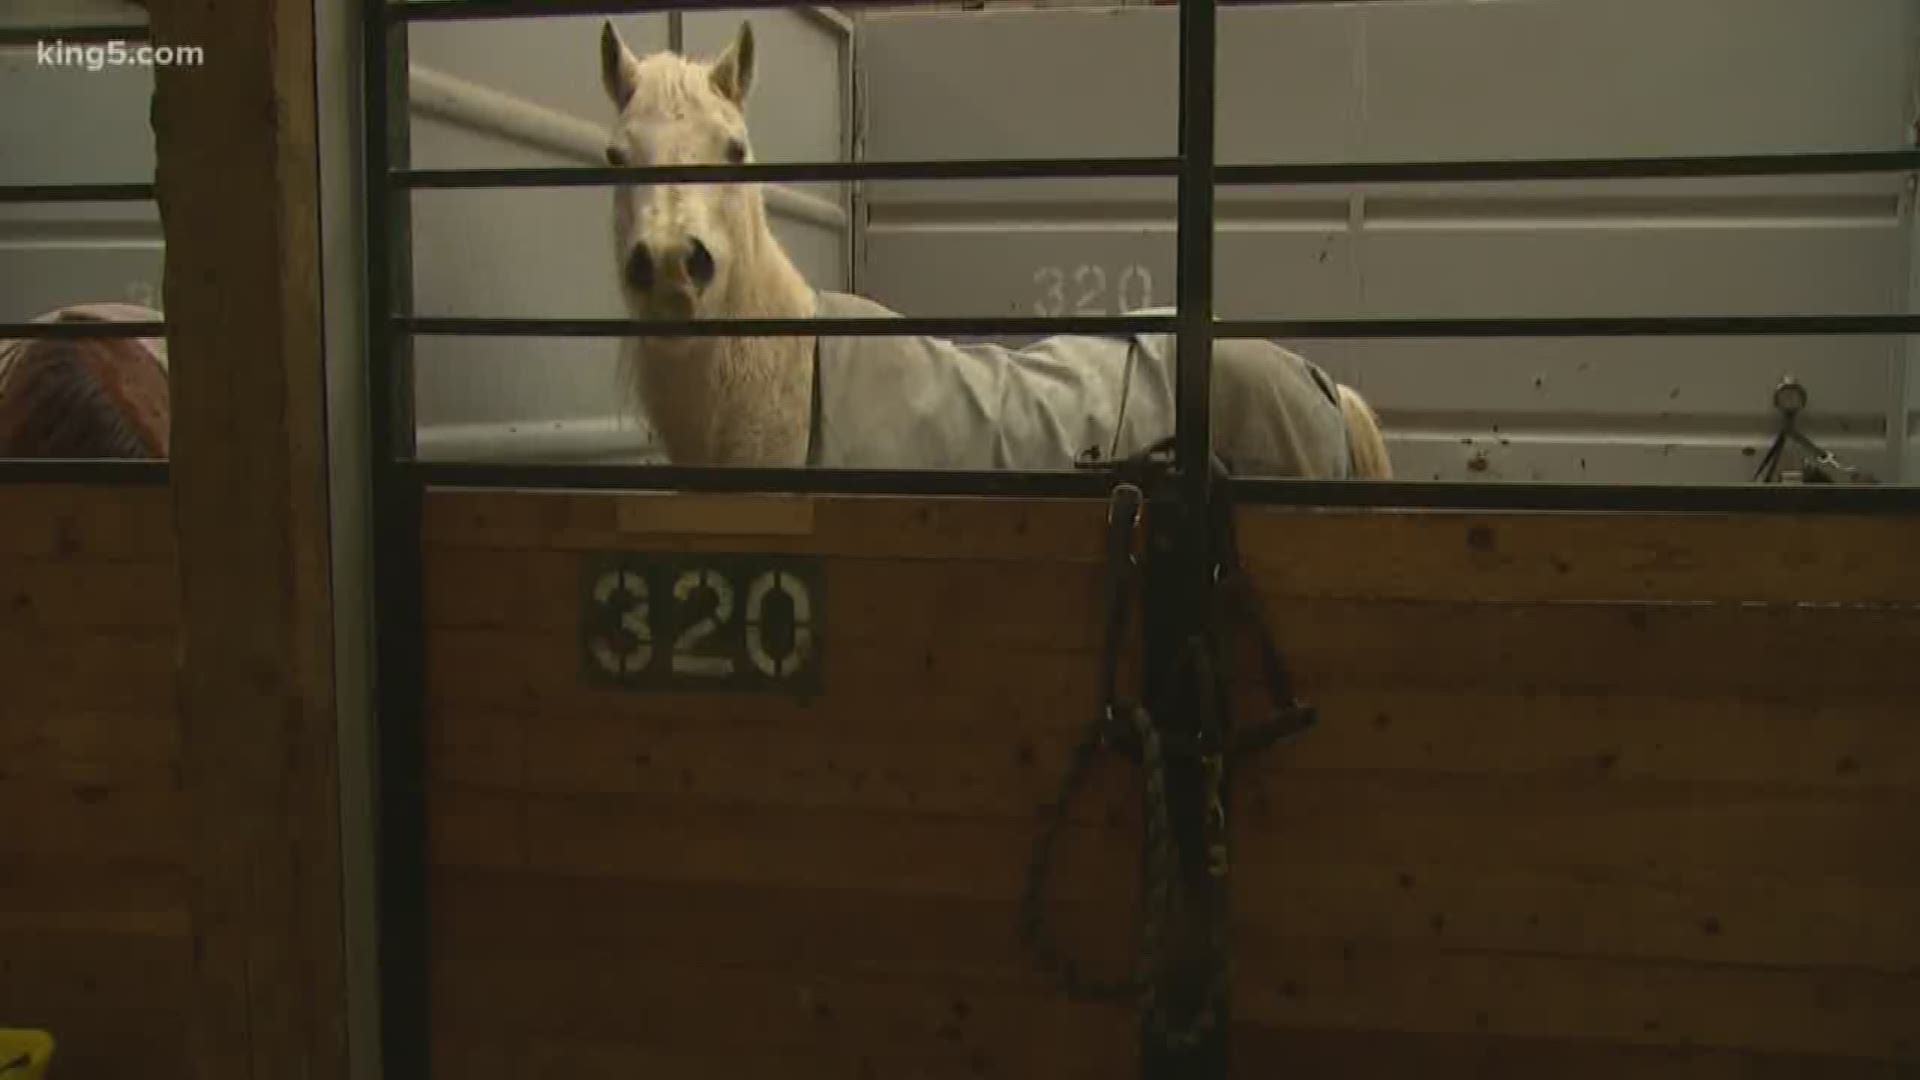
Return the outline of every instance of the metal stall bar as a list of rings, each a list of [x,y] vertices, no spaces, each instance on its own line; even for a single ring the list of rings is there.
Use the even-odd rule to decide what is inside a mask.
[[[127,485],[166,485],[170,478],[169,463],[163,460],[116,459],[0,459],[0,485],[39,483],[43,484],[120,486]]]
[[[1900,149],[1875,151],[1780,153],[1752,155],[1570,159],[1532,159],[1425,162],[1257,164],[1220,165],[1215,180],[1222,185],[1476,182],[1602,179],[1673,179],[1865,174],[1920,170],[1920,150]]]
[[[1165,333],[1177,329],[1177,318],[1165,316],[1121,316],[886,318],[711,319],[672,321],[662,320],[395,316],[392,323],[401,331],[421,335],[460,336],[616,337],[849,336],[882,337],[922,334],[948,336],[1000,334],[1103,333]]]
[[[1778,484],[1630,485],[1598,483],[1319,480],[1250,477],[1229,479],[1224,482],[1236,504],[1334,508],[1654,513],[1904,514],[1920,512],[1920,485]]]
[[[413,470],[424,484],[441,487],[592,490],[702,491],[707,492],[842,495],[956,496],[1058,498],[1105,496],[1111,485],[1111,477],[1089,470],[1026,473],[904,469],[759,468],[669,465],[517,464],[473,462],[421,462]]]
[[[0,203],[55,203],[78,202],[150,201],[155,197],[153,182],[131,182],[125,183],[21,184],[0,186]]]
[[[392,180],[397,186],[420,189],[604,186],[640,182],[651,184],[753,182],[767,183],[936,179],[1028,179],[1114,177],[1170,178],[1179,175],[1178,158],[1139,157],[1135,158],[1089,158],[931,161],[773,162],[727,165],[452,169],[396,171]]]
[[[1441,339],[1526,337],[1565,338],[1673,336],[1888,336],[1920,334],[1920,314],[1885,314],[1877,315],[1687,316],[1599,316],[1490,318],[1389,318],[1310,320],[1260,319],[1220,321],[1216,329],[1221,338],[1370,339]]]
[[[1210,811],[1229,802],[1222,752],[1224,714],[1215,708],[1214,663],[1220,656],[1216,610],[1214,484],[1210,415],[1214,314],[1216,70],[1216,6],[1214,0],[1181,0],[1178,15],[1178,135],[1181,164],[1176,205],[1176,330],[1173,483],[1147,492],[1147,552],[1142,594],[1143,698],[1155,738],[1162,747],[1185,746],[1189,751],[1149,754],[1142,752],[1147,803],[1141,845],[1143,995],[1139,1021],[1141,1075],[1146,1080],[1225,1080],[1229,1070],[1229,993],[1226,979],[1228,882],[1214,859],[1227,843]]]
[[[0,323],[0,340],[41,339],[65,340],[88,339],[116,339],[165,336],[165,322],[79,323],[29,323]]]
[[[397,17],[415,21],[451,21],[655,13],[703,9],[742,10],[818,7],[798,0],[719,0],[710,4],[697,0],[423,0],[391,4]],[[831,7],[844,8],[902,6],[904,0],[838,0]],[[932,6],[938,0],[920,0]]]
[[[411,340],[389,317],[411,310],[411,209],[407,198],[395,198],[387,177],[394,167],[408,161],[410,135],[407,25],[387,17],[396,11],[384,0],[360,0],[362,23],[363,194],[366,201],[366,288],[370,307],[365,326],[370,430],[369,462],[374,535],[371,552],[374,612],[372,681],[375,688],[376,943],[379,977],[380,1056],[386,1080],[424,1080],[431,1075],[429,908],[425,728],[425,633],[423,616],[421,522],[424,488],[411,466],[415,453]]]
[[[1529,159],[1441,162],[1323,163],[1216,166],[1215,183],[1222,185],[1321,185],[1378,183],[1464,183],[1612,179],[1754,178],[1817,175],[1863,175],[1920,170],[1920,150],[1882,150],[1838,153],[1789,153],[1737,156],[1576,159]],[[1177,157],[1098,158],[757,163],[738,165],[449,169],[395,171],[392,182],[402,187],[429,189],[597,186],[644,181],[650,183],[784,182],[939,179],[1030,179],[1104,177],[1174,177],[1181,173]]]

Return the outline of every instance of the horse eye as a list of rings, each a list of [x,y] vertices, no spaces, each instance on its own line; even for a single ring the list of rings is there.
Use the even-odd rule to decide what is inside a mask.
[[[729,163],[736,164],[742,164],[746,156],[746,146],[738,139],[729,141],[726,148],[726,157]]]
[[[617,167],[625,167],[628,162],[628,157],[624,150],[616,146],[607,146],[605,153],[606,158],[610,165]]]

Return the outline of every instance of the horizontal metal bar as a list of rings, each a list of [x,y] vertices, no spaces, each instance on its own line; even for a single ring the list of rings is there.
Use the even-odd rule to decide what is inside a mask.
[[[1920,513],[1920,486],[1829,484],[1770,484],[1624,485],[1589,483],[1465,482],[1324,480],[1236,477],[1227,482],[1233,500],[1241,504],[1333,508],[1594,512],[1841,513]]]
[[[102,459],[0,459],[0,486],[15,484],[162,485],[169,483],[169,463],[164,460]]]
[[[1223,185],[1385,183],[1605,179],[1705,178],[1864,174],[1920,170],[1920,150],[1896,149],[1878,151],[1787,153],[1752,155],[1634,158],[1546,159],[1416,162],[1261,164],[1219,165],[1215,171],[1216,183]]]
[[[935,470],[869,470],[700,467],[663,465],[543,464],[470,462],[414,462],[410,472],[423,484],[436,487],[547,490],[637,490],[918,496],[1099,497],[1113,484],[1111,476],[1085,471],[1051,473],[971,472]]]
[[[433,0],[433,2],[387,3],[383,7],[388,19],[412,21],[453,21],[634,14],[655,12],[800,8],[810,6],[795,0]],[[901,0],[839,0],[834,7],[855,8],[873,6],[906,6]]]
[[[624,319],[576,319],[392,316],[397,330],[414,334],[446,336],[617,337],[882,337],[915,335],[948,337],[1070,334],[1115,335],[1173,332],[1176,323],[1173,316],[1117,316],[996,318],[716,319],[667,322]]]
[[[1215,339],[1381,339],[1808,336],[1920,336],[1920,315],[1660,316],[1443,319],[1273,320],[1222,320],[1215,323]],[[969,317],[822,319],[719,319],[680,321],[602,319],[393,316],[397,330],[420,335],[492,337],[755,337],[1018,336],[1064,334],[1104,335],[1176,332],[1177,316]],[[12,324],[16,327],[64,327],[68,332],[10,335],[15,336],[153,336],[149,333],[72,333],[73,326],[149,327],[155,324]],[[9,336],[9,326],[0,325],[0,339]]]
[[[52,322],[0,323],[0,341],[28,339],[58,339],[62,340],[89,339],[160,338],[165,336],[167,325],[163,322],[114,322],[83,320]]]
[[[150,182],[123,183],[19,184],[0,185],[0,204],[91,202],[123,202],[150,201],[154,199],[154,184]]]
[[[1244,505],[1338,508],[1655,512],[1920,513],[1920,486],[1778,484],[1642,485],[1323,480],[1236,477],[1226,481],[1233,500]],[[418,483],[439,488],[613,491],[697,491],[776,494],[1096,498],[1108,492],[1114,477],[1102,471],[1045,473],[957,471],[709,468],[660,465],[532,464],[477,462],[415,462],[408,471]]]
[[[1096,158],[761,163],[662,167],[575,167],[397,170],[391,175],[396,186],[418,189],[608,186],[639,183],[822,182],[869,180],[972,180],[1127,177],[1164,178],[1178,174],[1178,157]],[[1222,185],[1525,181],[1600,179],[1715,178],[1885,173],[1920,171],[1920,149],[1838,153],[1780,154],[1720,157],[1509,160],[1445,162],[1326,163],[1218,166],[1215,181]]]
[[[781,183],[932,179],[960,180],[1137,177],[1174,178],[1180,166],[1177,157],[917,161],[877,161],[766,163],[656,167],[570,167],[396,170],[389,174],[395,186],[414,189],[443,189],[608,186],[639,184]]]
[[[1672,316],[1306,320],[1222,320],[1215,324],[1216,339],[1246,338],[1330,340],[1334,339],[1558,338],[1695,336],[1885,335],[1896,336],[1920,334],[1920,315],[1878,315],[1740,316]]]
[[[134,42],[148,40],[151,28],[144,24],[94,24],[90,25],[27,26],[0,26],[0,47],[47,44],[58,42],[74,44],[103,43],[114,41]]]

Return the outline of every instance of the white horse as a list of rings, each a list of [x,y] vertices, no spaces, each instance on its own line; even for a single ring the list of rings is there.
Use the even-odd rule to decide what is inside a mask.
[[[639,404],[677,465],[1065,469],[1086,450],[1110,457],[1131,455],[1172,433],[1173,340],[1163,335],[1060,335],[1020,350],[918,337],[833,338],[787,337],[635,338],[622,343],[622,363]],[[613,195],[615,252],[623,297],[634,319],[892,317],[896,314],[863,298],[813,290],[772,233],[758,184],[661,184],[618,187]],[[1392,472],[1377,418],[1360,396],[1293,353],[1267,341],[1220,341],[1215,346],[1212,394],[1215,449],[1240,473],[1317,478],[1388,477]],[[743,111],[754,81],[756,47],[749,23],[718,58],[703,62],[665,51],[637,59],[608,21],[601,35],[601,78],[618,114],[606,154],[613,165],[676,166],[749,162],[754,157]]]

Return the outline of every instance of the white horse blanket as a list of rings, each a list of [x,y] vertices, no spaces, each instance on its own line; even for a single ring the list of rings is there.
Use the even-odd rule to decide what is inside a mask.
[[[808,464],[832,468],[922,468],[985,471],[1059,471],[1090,451],[1104,461],[1132,455],[1173,434],[1175,338],[1167,333],[1123,336],[1060,335],[1018,349],[916,336],[819,338],[816,354]],[[1333,380],[1309,361],[1268,341],[1234,340],[1215,343],[1212,400],[1215,450],[1235,472],[1269,476],[1346,478],[1354,474],[1349,436]],[[863,297],[821,291],[815,314],[822,318],[898,318],[898,314]],[[1159,308],[1137,314],[1173,314]]]

